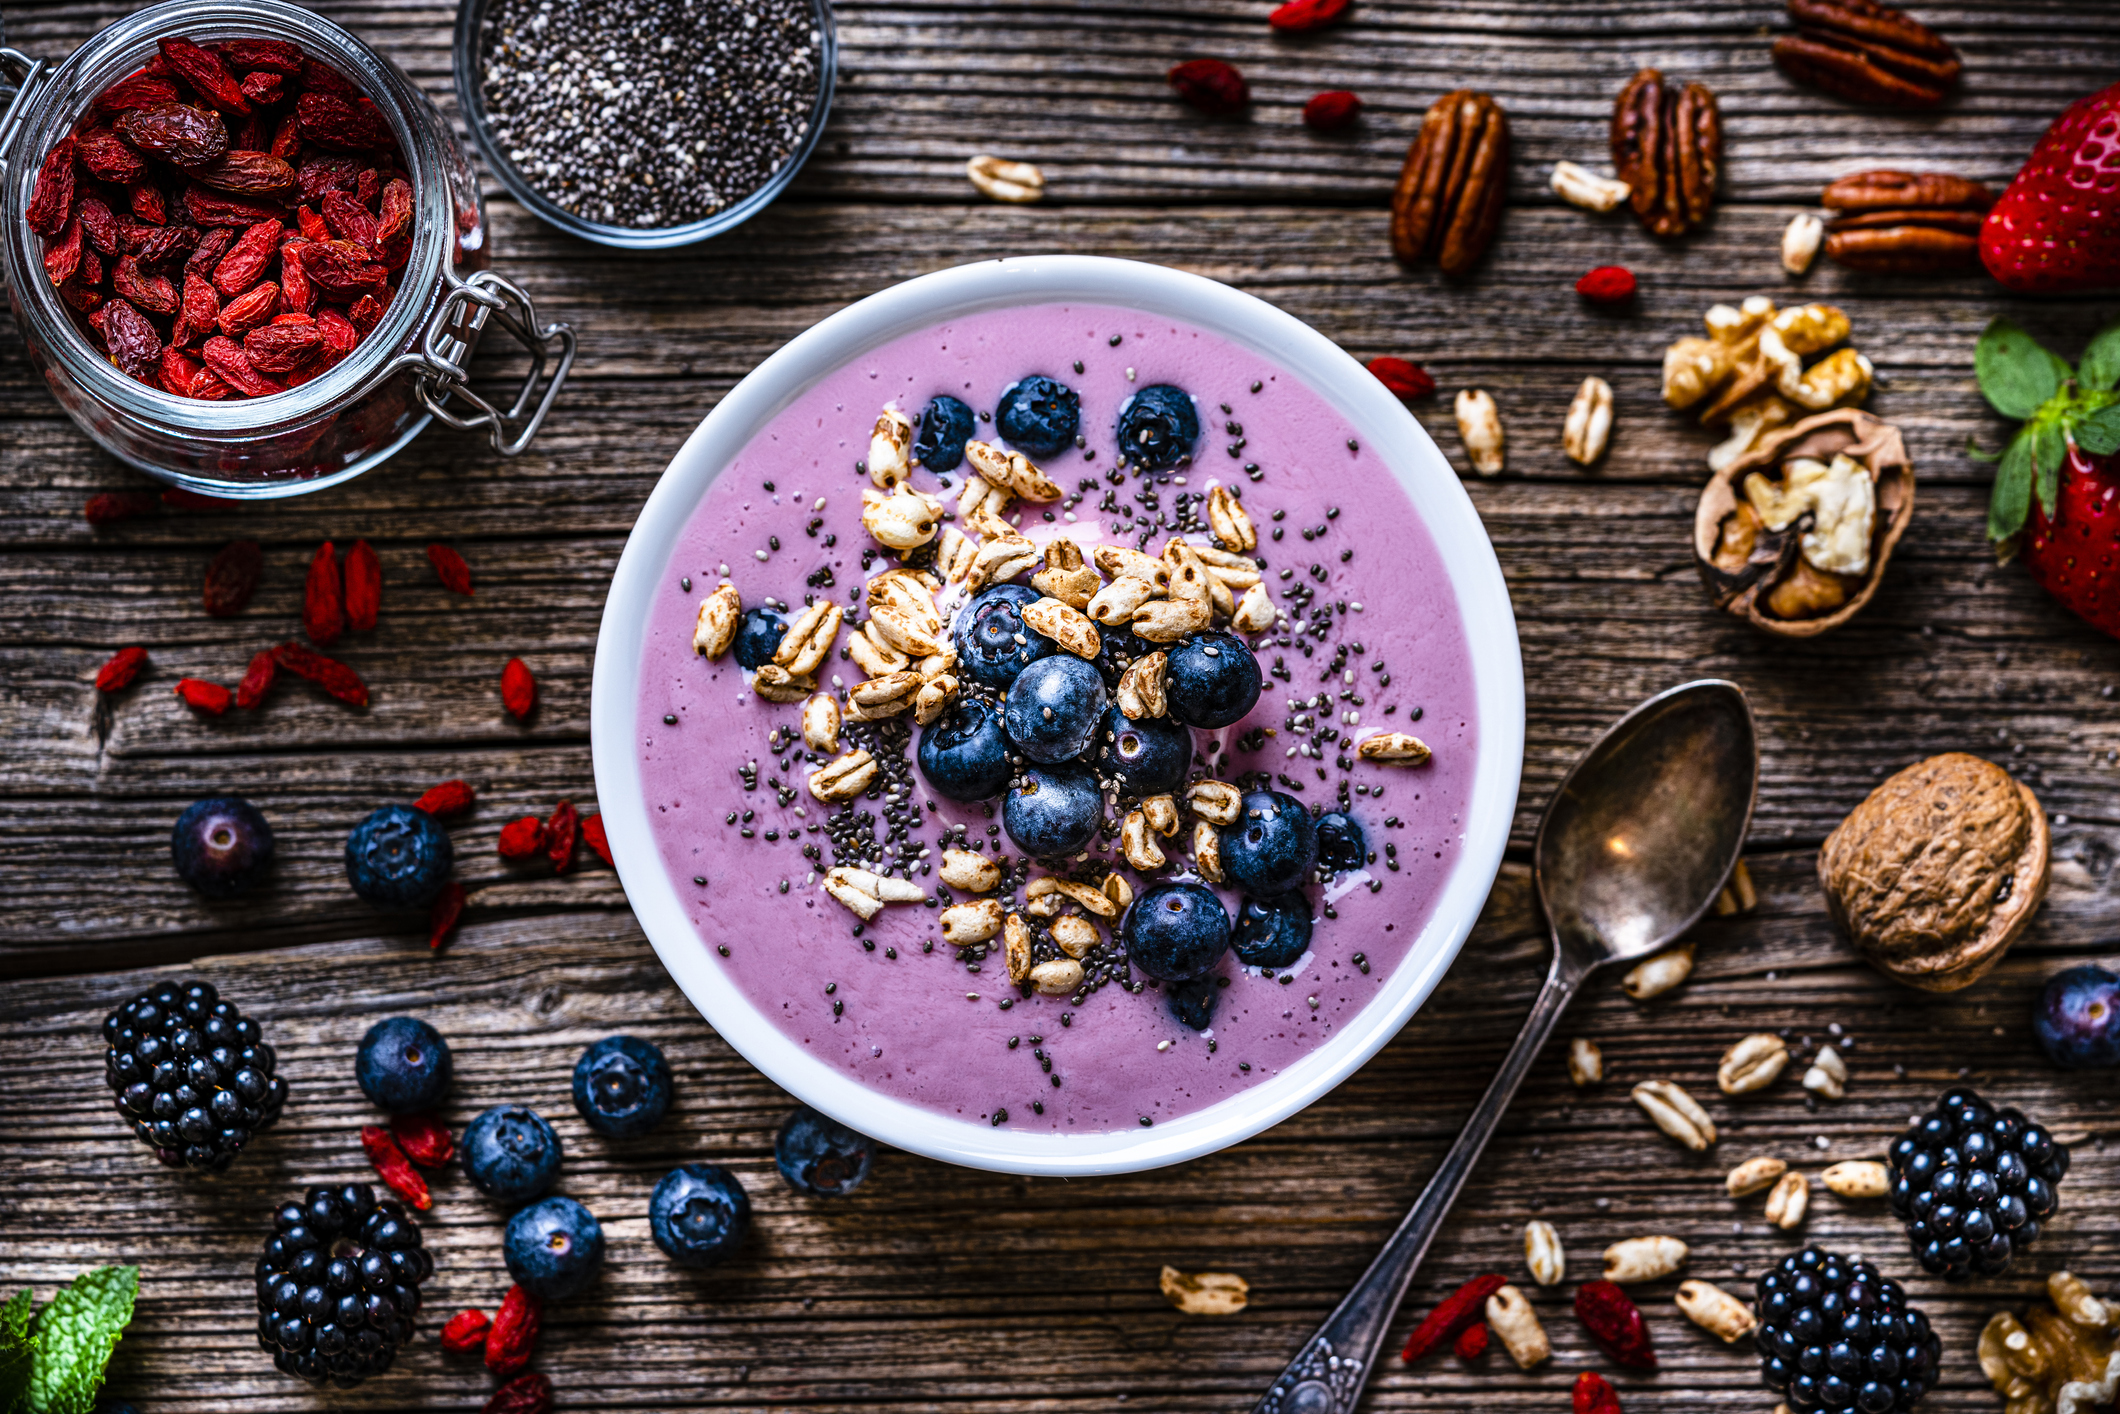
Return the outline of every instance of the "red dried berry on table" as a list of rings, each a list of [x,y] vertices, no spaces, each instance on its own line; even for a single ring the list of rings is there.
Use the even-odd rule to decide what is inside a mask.
[[[461,555],[449,546],[437,542],[427,545],[426,553],[443,587],[450,592],[468,597],[474,594],[469,568]]]
[[[370,699],[367,688],[356,672],[349,666],[290,640],[271,650],[280,667],[318,685],[335,698],[351,705],[365,707]]]
[[[424,1178],[411,1164],[387,1129],[372,1125],[361,1128],[360,1138],[369,1160],[384,1183],[416,1209],[425,1210],[431,1208],[431,1196]]]
[[[133,149],[177,166],[191,168],[216,161],[228,150],[229,136],[225,122],[217,112],[180,103],[133,107],[118,117],[115,134]],[[144,180],[147,166],[143,161],[140,174],[125,180],[132,181]]]
[[[224,714],[230,705],[231,695],[228,689],[212,682],[187,677],[179,680],[175,687],[175,695],[187,705],[208,715],[217,716]]]
[[[430,907],[430,950],[439,951],[444,947],[460,919],[465,903],[465,890],[460,882],[453,879],[447,882]]]
[[[520,658],[511,658],[505,666],[501,678],[501,694],[505,709],[519,721],[527,721],[536,706],[537,686],[534,676]]]
[[[1395,395],[1405,402],[1433,396],[1437,386],[1434,378],[1419,366],[1401,358],[1385,356],[1371,360],[1366,367]]]
[[[255,709],[269,692],[276,678],[277,662],[271,651],[265,650],[254,655],[236,691],[235,699],[236,705],[246,710]]]
[[[75,185],[75,141],[71,138],[61,139],[47,155],[38,173],[33,194],[25,210],[25,218],[33,231],[46,237],[56,236],[64,229],[74,205]]]
[[[542,1304],[539,1298],[518,1285],[512,1285],[495,1315],[486,1340],[485,1363],[493,1373],[505,1379],[527,1365],[535,1351],[540,1333]]]
[[[376,553],[366,540],[355,541],[347,555],[344,574],[345,588],[345,606],[349,627],[358,633],[374,630],[379,614],[381,579],[379,560]]]
[[[425,1169],[436,1169],[446,1164],[454,1153],[453,1137],[447,1125],[432,1113],[393,1116],[390,1123],[393,1136],[406,1156],[416,1165]],[[457,888],[461,896],[461,884]]]
[[[1573,1414],[1623,1414],[1614,1389],[1609,1382],[1595,1372],[1584,1371],[1579,1374],[1573,1390]]]
[[[454,1353],[466,1353],[483,1349],[490,1320],[483,1312],[473,1308],[459,1312],[447,1321],[440,1332],[440,1342],[445,1349]]]
[[[547,853],[557,873],[564,873],[571,864],[578,840],[578,814],[569,801],[560,801],[546,824],[546,837]]]
[[[1442,1347],[1452,1344],[1465,1329],[1482,1320],[1486,1300],[1507,1283],[1507,1278],[1498,1274],[1485,1274],[1469,1280],[1443,1301],[1413,1330],[1402,1352],[1401,1359],[1409,1364],[1417,1362]]]
[[[1340,131],[1352,125],[1360,115],[1362,104],[1358,96],[1350,91],[1327,91],[1315,95],[1305,105],[1302,115],[1305,125],[1316,131],[1327,132]]]
[[[147,660],[147,650],[140,646],[131,646],[120,650],[98,669],[95,681],[96,690],[103,692],[115,692],[131,684]]]
[[[548,1414],[552,1407],[552,1389],[549,1379],[543,1374],[534,1372],[520,1376],[499,1387],[482,1408],[481,1414]]]
[[[535,857],[544,854],[546,841],[544,821],[538,817],[526,815],[505,826],[499,835],[497,851],[503,859],[520,860]]]
[[[1632,1369],[1654,1371],[1659,1367],[1641,1312],[1620,1287],[1611,1281],[1595,1280],[1580,1285],[1575,1296],[1575,1312],[1598,1345],[1617,1363]]]
[[[462,779],[449,779],[432,786],[414,802],[414,808],[439,818],[447,818],[471,809],[475,801],[474,790]]]
[[[581,821],[581,833],[583,839],[597,856],[608,866],[615,867],[615,862],[609,845],[605,826],[600,814],[587,817]]]
[[[1616,265],[1594,268],[1581,277],[1575,287],[1578,294],[1594,303],[1605,304],[1620,304],[1632,298],[1637,290],[1636,278],[1630,270]]]
[[[1469,1326],[1459,1334],[1453,1345],[1454,1354],[1462,1361],[1471,1362],[1484,1355],[1489,1346],[1489,1328],[1483,1321]]]
[[[1268,20],[1273,29],[1286,33],[1298,33],[1315,31],[1331,24],[1340,18],[1348,8],[1349,0],[1289,0],[1269,13]]]
[[[337,641],[345,627],[342,583],[334,545],[328,540],[321,544],[312,559],[305,581],[303,620],[305,633],[318,648],[327,648]]]
[[[1251,102],[1248,85],[1240,72],[1232,65],[1217,59],[1196,59],[1180,63],[1168,70],[1167,82],[1189,106],[1208,116],[1234,116],[1242,113]]]
[[[263,560],[261,548],[254,540],[237,540],[224,547],[209,564],[204,581],[203,604],[208,616],[220,618],[232,617],[240,613],[254,595],[262,576]]]
[[[247,114],[251,111],[251,104],[242,94],[238,80],[229,71],[219,56],[183,38],[172,36],[157,41],[162,57],[172,72],[201,98],[226,113]]]
[[[158,508],[160,502],[152,492],[131,493],[100,493],[89,498],[84,507],[84,515],[91,527],[100,527],[152,512]]]

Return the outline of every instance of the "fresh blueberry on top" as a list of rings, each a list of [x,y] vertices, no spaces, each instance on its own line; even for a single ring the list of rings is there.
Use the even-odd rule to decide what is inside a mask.
[[[1156,645],[1125,628],[1099,625],[1100,652],[1093,661],[1108,688],[1114,690],[1127,668],[1156,649]]]
[[[356,1079],[371,1102],[389,1113],[417,1113],[437,1108],[446,1097],[454,1074],[451,1053],[446,1042],[431,1025],[415,1017],[397,1016],[378,1021],[367,1030],[356,1054]]]
[[[1054,641],[1030,628],[1022,619],[1022,608],[1044,597],[1030,586],[1005,584],[986,589],[967,604],[956,621],[954,636],[961,669],[981,685],[1005,691],[1023,668],[1058,651]]]
[[[1122,924],[1129,956],[1134,966],[1148,976],[1167,982],[1185,981],[1206,975],[1229,948],[1230,922],[1222,904],[1210,888],[1193,882],[1164,882],[1142,891],[1128,911]]]
[[[1335,873],[1350,872],[1361,869],[1367,862],[1366,837],[1358,821],[1343,812],[1333,811],[1316,818],[1314,829],[1317,842],[1318,862]]]
[[[1032,456],[1052,456],[1073,445],[1080,425],[1079,397],[1074,390],[1044,375],[1030,375],[1002,391],[994,422],[1002,437],[1013,447]]]
[[[1233,950],[1240,961],[1249,966],[1278,968],[1293,965],[1309,948],[1314,928],[1309,903],[1301,890],[1294,889],[1266,897],[1245,897],[1239,909],[1231,941]]]
[[[932,472],[946,472],[954,469],[963,462],[965,445],[975,432],[975,419],[971,408],[954,396],[938,395],[930,401],[922,415],[914,444],[914,454],[922,466]]]
[[[809,1107],[804,1105],[792,1111],[777,1133],[774,1158],[779,1172],[793,1190],[811,1196],[839,1196],[852,1191],[869,1176],[875,1149],[873,1141]]]
[[[510,1206],[531,1200],[546,1192],[557,1178],[562,1154],[559,1138],[546,1121],[533,1110],[521,1105],[500,1105],[481,1113],[465,1128],[461,1149],[464,1168],[475,1185],[489,1197]]]
[[[1192,760],[1193,746],[1190,730],[1165,718],[1129,719],[1115,703],[1107,709],[1095,740],[1098,772],[1107,778],[1122,777],[1120,795],[1144,797],[1176,791],[1183,783]]]
[[[1261,693],[1262,677],[1255,655],[1237,636],[1220,630],[1199,633],[1168,648],[1166,692],[1169,715],[1185,725],[1213,730],[1236,723],[1252,710]]]
[[[1211,974],[1190,980],[1165,984],[1164,990],[1167,1007],[1178,1021],[1196,1031],[1205,1031],[1211,1025],[1220,979]]]
[[[628,1035],[613,1035],[586,1048],[573,1073],[572,1090],[574,1106],[591,1129],[610,1138],[631,1138],[647,1133],[661,1120],[670,1105],[673,1083],[671,1070],[659,1047]]]
[[[175,870],[186,883],[207,898],[223,899],[237,896],[255,885],[270,868],[274,855],[274,836],[267,818],[250,802],[234,796],[213,796],[196,801],[180,814],[172,831],[171,846]]]
[[[345,862],[351,886],[364,900],[383,908],[425,907],[439,893],[449,877],[453,862],[453,849],[449,836],[429,813],[401,805],[386,805],[373,812],[350,832],[345,849]]]
[[[677,1265],[693,1268],[709,1267],[729,1257],[741,1246],[751,1226],[751,1206],[747,1195],[736,1175],[713,1163],[694,1163],[677,1167],[662,1179],[652,1194],[649,1213],[654,1241]]]
[[[778,611],[763,607],[754,607],[745,611],[734,644],[734,656],[743,668],[754,671],[770,662],[786,634],[787,622]]]
[[[1165,383],[1141,388],[1122,405],[1117,422],[1116,435],[1119,456],[1125,461],[1150,470],[1163,470],[1179,466],[1189,460],[1200,433],[1199,418],[1191,397],[1181,389]]]
[[[1083,753],[1107,707],[1107,694],[1101,677],[1089,662],[1065,653],[1037,660],[1020,672],[1006,692],[1003,720],[1009,738],[1026,757],[1041,764],[1069,760]]]
[[[1078,852],[1094,836],[1102,819],[1102,791],[1094,771],[1076,761],[1024,767],[1019,783],[1008,790],[1003,799],[1003,821],[1006,832],[1018,849],[1033,857],[1051,857]]]
[[[504,1238],[504,1260],[511,1277],[529,1293],[547,1300],[567,1299],[581,1290],[597,1275],[603,1260],[604,1239],[600,1223],[589,1209],[571,1197],[551,1196],[520,1210],[508,1222]]]
[[[1220,858],[1224,876],[1231,885],[1258,897],[1281,893],[1308,880],[1317,863],[1314,822],[1300,801],[1279,791],[1259,790],[1244,795],[1239,819],[1220,833]]]
[[[1009,780],[1008,740],[1002,725],[1000,706],[983,699],[965,696],[942,717],[920,731],[917,758],[923,778],[939,794],[961,803],[987,800],[1000,793]]]
[[[2098,965],[2086,964],[2065,969],[2049,980],[2038,999],[2033,1018],[2035,1036],[2050,1060],[2065,1069],[2107,1067],[2120,1063],[2120,977]]]

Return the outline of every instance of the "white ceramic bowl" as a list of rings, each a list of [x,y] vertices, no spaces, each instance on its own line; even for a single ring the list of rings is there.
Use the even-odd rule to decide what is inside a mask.
[[[1455,473],[1414,418],[1371,374],[1325,337],[1272,305],[1203,277],[1133,261],[1081,256],[1035,256],[949,268],[884,290],[832,315],[772,355],[729,393],[678,451],[636,522],[611,586],[597,649],[592,696],[592,741],[598,800],[629,902],[668,972],[715,1030],[773,1081],[814,1107],[878,1141],[947,1162],[1015,1174],[1088,1175],[1146,1170],[1213,1152],[1259,1133],[1331,1090],[1391,1039],[1439,983],[1475,922],[1499,865],[1515,809],[1524,735],[1524,699],[1518,639],[1505,582],[1483,527]],[[1267,356],[1324,396],[1388,466],[1419,507],[1451,579],[1470,647],[1477,694],[1478,763],[1459,857],[1423,931],[1372,1003],[1287,1070],[1207,1108],[1144,1128],[1093,1134],[1027,1133],[946,1116],[874,1091],[803,1050],[730,984],[692,926],[652,837],[634,737],[644,629],[655,588],[686,522],[720,472],[757,432],[815,381],[875,347],[943,321],[990,309],[1063,301],[1112,304],[1187,321]]]

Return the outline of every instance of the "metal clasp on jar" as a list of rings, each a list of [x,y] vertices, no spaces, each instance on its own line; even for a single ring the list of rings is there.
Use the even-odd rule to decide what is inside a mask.
[[[425,332],[419,350],[398,360],[418,371],[415,387],[422,404],[436,417],[458,430],[486,430],[493,449],[503,456],[517,455],[534,439],[568,375],[576,352],[576,335],[569,323],[540,324],[532,297],[518,285],[487,269],[464,279],[445,269],[442,275],[449,288]],[[490,319],[517,340],[533,360],[511,406],[504,412],[471,388],[465,364],[477,337]],[[472,410],[467,416],[448,405],[458,398]],[[546,378],[548,358],[557,360]]]

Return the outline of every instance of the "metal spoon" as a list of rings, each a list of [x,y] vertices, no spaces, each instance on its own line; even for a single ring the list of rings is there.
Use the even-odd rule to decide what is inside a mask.
[[[1739,859],[1756,797],[1759,762],[1754,720],[1741,688],[1724,680],[1703,680],[1673,688],[1648,699],[1608,730],[1575,765],[1545,809],[1534,848],[1535,884],[1553,936],[1553,958],[1546,981],[1514,1046],[1445,1159],[1379,1256],[1257,1405],[1253,1414],[1352,1414],[1411,1279],[1526,1073],[1584,980],[1605,963],[1648,955],[1676,940],[1709,908]]]

